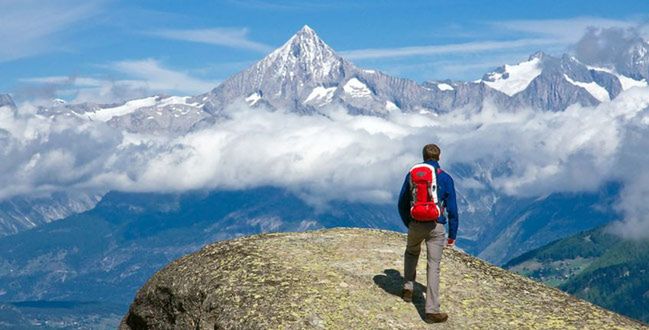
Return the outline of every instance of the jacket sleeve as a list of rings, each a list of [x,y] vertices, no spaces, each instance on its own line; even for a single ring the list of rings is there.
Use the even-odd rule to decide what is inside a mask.
[[[398,204],[398,208],[399,214],[405,226],[408,227],[411,220],[410,214],[410,210],[411,196],[409,192],[409,173],[405,178],[399,197]]]
[[[449,239],[456,239],[459,223],[458,213],[456,199],[456,194],[453,179],[447,174],[448,179],[447,182],[447,192],[444,201],[445,203],[449,226]]]

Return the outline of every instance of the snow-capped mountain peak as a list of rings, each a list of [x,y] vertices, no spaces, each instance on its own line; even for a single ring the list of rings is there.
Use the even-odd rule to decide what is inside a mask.
[[[528,61],[533,61],[531,60],[537,59],[542,60],[548,56],[545,52],[538,50],[540,51],[537,51],[531,55],[529,56]]]
[[[293,80],[299,77],[301,73],[307,75],[304,78],[317,81],[328,80],[332,74],[340,70],[344,60],[336,54],[333,49],[326,44],[309,26],[305,25],[282,46],[274,51],[256,65],[255,66],[257,72],[265,72],[269,70],[274,70],[275,76],[279,78]]]
[[[336,88],[340,85],[354,76],[361,71],[341,57],[317,35],[313,29],[305,25],[285,43],[249,68],[233,76],[225,81],[207,95],[197,97],[196,99],[205,100],[205,110],[210,113],[218,113],[235,99],[244,99],[256,94],[254,101],[245,99],[249,106],[290,109],[302,113],[313,113],[315,106],[322,106],[333,101]]]

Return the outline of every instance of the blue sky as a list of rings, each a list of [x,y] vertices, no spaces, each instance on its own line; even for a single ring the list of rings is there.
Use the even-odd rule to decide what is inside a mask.
[[[538,49],[556,55],[567,51],[589,26],[638,28],[646,37],[649,2],[645,1],[519,1],[316,1],[93,1],[66,0],[60,1],[0,0],[0,92],[9,92],[19,100],[59,97],[69,100],[107,102],[159,93],[192,95],[208,91],[230,75],[247,67],[284,42],[305,24],[314,28],[323,40],[358,66],[382,70],[390,74],[420,81],[449,78],[467,80],[479,79],[485,72],[502,64],[519,62]]]

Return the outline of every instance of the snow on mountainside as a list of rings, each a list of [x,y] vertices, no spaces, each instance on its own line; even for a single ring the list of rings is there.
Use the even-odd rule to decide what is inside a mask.
[[[643,78],[639,80],[634,79],[618,73],[614,70],[607,68],[590,66],[586,66],[591,70],[604,72],[615,75],[618,79],[620,83],[623,90],[627,90],[634,87],[645,87],[648,85],[646,79]]]
[[[92,120],[104,121],[108,121],[114,117],[120,116],[127,115],[141,108],[147,107],[155,105],[158,98],[155,96],[146,98],[129,101],[122,105],[116,107],[110,108],[102,108],[95,111],[86,113],[85,116]]]
[[[362,82],[355,78],[351,78],[343,87],[344,92],[353,97],[367,97],[372,94],[371,90]]]
[[[437,86],[441,91],[450,91],[455,89],[450,85],[446,83],[438,83]]]
[[[485,84],[510,96],[512,96],[524,90],[528,87],[532,80],[541,74],[542,70],[539,66],[540,58],[533,58],[528,61],[520,63],[516,65],[505,65],[500,71],[496,71],[488,74],[486,79],[484,79]]]
[[[309,94],[304,102],[305,104],[311,102],[321,102],[320,104],[322,105],[330,103],[332,100],[335,92],[337,88],[335,87],[326,88],[319,86],[314,88],[310,94]]]
[[[595,82],[581,82],[572,80],[568,75],[564,74],[565,79],[572,84],[579,87],[583,88],[599,101],[602,102],[610,101],[610,97],[608,91],[603,87],[599,85]]]

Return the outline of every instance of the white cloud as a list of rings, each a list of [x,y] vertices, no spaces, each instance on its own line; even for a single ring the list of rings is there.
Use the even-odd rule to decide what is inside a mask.
[[[40,77],[24,78],[20,79],[21,82],[43,84],[73,84],[79,87],[96,87],[100,86],[105,82],[99,79],[86,77],[64,76],[48,76],[44,77]]]
[[[217,82],[200,79],[192,76],[185,72],[170,69],[162,66],[160,62],[154,59],[120,61],[112,64],[112,68],[130,77],[132,77],[146,83],[149,89],[156,91],[178,91],[188,94],[196,94],[206,92],[217,86]]]
[[[558,19],[522,20],[513,20],[494,22],[489,24],[493,26],[505,30],[525,33],[531,35],[552,39],[557,43],[568,45],[576,42],[586,33],[589,28],[598,28],[602,29],[615,27],[620,28],[635,28],[641,25],[640,21],[630,20],[618,20],[595,17],[572,17],[574,18]]]
[[[503,41],[479,41],[455,44],[405,47],[394,48],[370,49],[363,49],[346,51],[340,52],[342,56],[351,60],[360,59],[393,58],[430,55],[467,53],[478,52],[491,51],[507,49],[514,49],[526,47],[537,47],[557,43],[551,39],[534,38]]]
[[[210,44],[232,48],[250,50],[263,53],[269,52],[272,48],[271,46],[261,43],[253,41],[248,39],[248,29],[244,28],[234,29],[236,28],[212,28],[208,29],[166,29],[149,32],[146,34],[163,38],[177,40]]]
[[[68,43],[61,42],[61,35],[68,28],[96,15],[104,1],[92,2],[72,0],[56,1],[16,0],[6,0],[1,3],[0,18],[0,39],[2,43],[0,50],[0,62],[12,60],[47,52],[64,50]]]
[[[620,181],[625,185],[620,197],[619,210],[627,220],[620,228],[626,234],[633,232],[624,229],[647,225],[646,197],[649,193],[649,155],[644,152],[649,146],[649,88],[634,88],[620,94],[615,100],[592,107],[573,106],[562,112],[540,112],[527,109],[499,109],[488,105],[479,113],[458,110],[438,116],[392,112],[389,118],[351,116],[338,109],[328,109],[329,116],[305,116],[279,111],[250,110],[243,104],[233,104],[227,111],[230,118],[205,129],[174,137],[131,135],[111,128],[102,123],[39,117],[27,108],[20,109],[21,116],[4,111],[0,120],[0,199],[21,194],[73,189],[78,190],[179,191],[204,188],[211,189],[247,188],[268,185],[288,188],[315,205],[338,199],[393,203],[407,168],[419,160],[421,145],[435,141],[443,147],[443,166],[452,174],[457,165],[471,166],[474,175],[456,179],[459,189],[487,187],[512,196],[541,196],[556,192],[594,191],[607,182]]]

